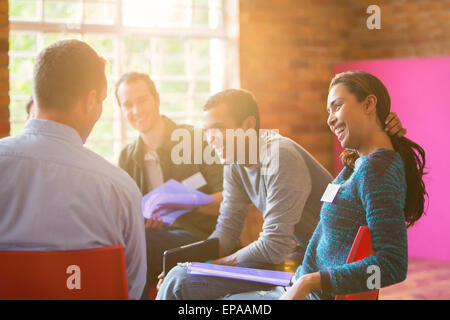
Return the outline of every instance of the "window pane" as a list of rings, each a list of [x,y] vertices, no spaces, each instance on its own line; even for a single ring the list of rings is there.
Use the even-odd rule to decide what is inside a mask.
[[[115,23],[116,17],[116,5],[114,1],[96,0],[90,0],[84,2],[84,23],[93,24],[97,24],[110,25]]]
[[[127,71],[134,70],[138,70],[142,72],[147,72],[151,74],[151,68],[150,45],[150,40],[140,37],[126,36],[124,41],[125,53],[125,57],[126,55],[124,70]]]
[[[171,6],[169,2],[164,3],[160,8],[161,9],[160,14],[158,17],[158,27],[181,27],[188,26],[189,24],[190,9],[182,5],[183,1],[178,1],[181,3]]]
[[[168,57],[164,62],[163,65],[163,74],[168,75],[176,75],[185,74],[186,67],[185,62],[186,61],[179,61],[173,60]]]
[[[204,76],[208,76],[210,73],[210,64],[208,63],[209,61],[206,63],[200,63],[196,65],[196,67],[195,72],[198,74],[196,75]]]
[[[11,79],[31,79],[32,77],[35,60],[35,58],[23,58],[11,57],[9,60],[9,67],[10,71],[12,74]]]
[[[127,57],[127,59],[125,67],[125,71],[129,71],[134,70],[132,71],[146,72],[150,74],[152,74],[151,65],[150,59],[146,56],[142,55],[132,55]]]
[[[113,144],[113,140],[107,141],[95,141],[90,140],[92,141],[88,141],[85,145],[87,148],[100,155],[109,161],[114,163],[118,159],[115,159]]]
[[[162,113],[165,114],[169,115],[175,113],[181,115],[185,115],[187,110],[187,101],[185,96],[183,95],[177,95],[179,96],[174,95],[170,96],[171,95],[164,95],[159,97],[161,97],[161,103],[160,108]]]
[[[36,34],[24,33],[15,33],[11,32],[9,38],[9,49],[12,51],[19,51],[35,53],[37,51]]]
[[[30,80],[18,80],[10,79],[10,95],[31,95],[32,91],[32,81]]]
[[[210,85],[209,81],[200,81],[202,82],[197,82],[195,88],[195,93],[202,93],[209,94],[210,92]]]
[[[48,22],[82,23],[82,0],[61,1],[53,0],[45,0],[44,11],[44,20]]]
[[[103,109],[101,117],[101,119],[107,120],[112,122],[114,118],[114,108],[118,108],[114,94],[114,93],[109,92],[112,90],[108,90],[108,98],[104,101],[103,105]],[[110,86],[111,88],[115,88],[111,85]],[[113,133],[112,131],[111,134]]]
[[[125,45],[126,51],[128,54],[132,54],[137,53],[141,54],[148,51],[150,48],[150,40],[139,37],[127,36],[125,38]]]
[[[41,0],[9,0],[9,17],[11,20],[34,21],[40,19],[40,14],[38,11],[38,9],[41,4]]]
[[[200,96],[202,95],[197,95],[194,100],[194,111],[199,114],[199,118],[201,118],[201,114],[203,110],[203,108],[209,96],[210,95]]]
[[[156,4],[154,1],[150,0],[145,1],[145,3],[139,0],[122,0],[122,9],[123,23],[125,26],[150,27],[155,25],[155,16],[156,18],[155,10],[157,10]]]
[[[26,110],[26,106],[27,100],[23,100],[22,99],[18,100],[12,100],[10,104],[10,117],[12,122],[21,121],[25,121],[27,116]]]
[[[178,93],[182,94],[186,94],[189,86],[188,82],[176,82],[162,81],[164,82],[160,82],[159,88],[159,92],[162,94]]]
[[[162,48],[161,48],[164,54],[184,54],[185,52],[186,45],[187,41],[186,40],[172,39],[164,39],[159,41]]]
[[[138,0],[122,0],[123,6],[123,22],[125,26],[144,27],[150,27],[154,26],[161,27],[183,27],[188,26],[190,19],[190,0],[148,0],[144,1]]]
[[[112,121],[100,120],[95,124],[95,125],[94,129],[91,134],[90,133],[89,139],[94,141],[97,140],[106,140],[111,139],[112,141],[113,135],[113,125]]]
[[[208,39],[204,40],[204,39],[200,40],[191,40],[190,44],[191,44],[190,48],[192,53],[199,56],[208,56],[210,53],[210,40]]]
[[[115,43],[113,37],[108,37],[104,35],[88,34],[83,37],[83,40],[90,44],[95,50],[97,50],[99,54],[110,54],[115,52]]]
[[[209,10],[208,8],[204,8],[194,7],[193,10],[192,24],[195,25],[205,26],[209,26]]]
[[[43,37],[44,41],[44,47],[46,47],[58,41],[66,39],[81,39],[81,35],[80,34],[70,33],[45,33]]]
[[[11,128],[10,135],[13,136],[14,136],[22,132],[24,127],[26,123],[25,121],[18,121],[11,123]]]

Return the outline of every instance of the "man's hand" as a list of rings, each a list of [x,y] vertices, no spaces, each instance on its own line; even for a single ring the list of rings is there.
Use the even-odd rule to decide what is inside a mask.
[[[156,229],[161,229],[164,224],[163,220],[155,214],[152,214],[145,222],[145,228]]]
[[[320,275],[317,271],[316,273],[307,274],[299,278],[280,298],[280,300],[304,300],[307,295],[313,290],[321,290]]]
[[[399,118],[398,117],[396,113],[392,112],[387,116],[385,123],[385,129],[387,133],[391,136],[396,136],[399,138],[403,137],[406,133],[407,132],[405,128],[403,128]]]
[[[162,285],[164,280],[165,275],[163,272],[159,274],[158,277],[159,280],[157,284],[156,288],[159,292],[159,290]]]
[[[222,192],[216,192],[218,193],[210,194],[214,199],[213,201],[204,205],[198,207],[197,210],[202,213],[214,216],[218,216],[219,214],[220,205],[223,199],[223,197]]]
[[[235,255],[234,253],[230,255],[225,257],[214,260],[210,263],[214,264],[217,264],[230,266],[234,266],[238,264],[236,253]]]

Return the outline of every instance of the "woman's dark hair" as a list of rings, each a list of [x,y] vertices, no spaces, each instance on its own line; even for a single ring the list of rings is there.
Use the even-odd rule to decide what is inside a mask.
[[[405,218],[408,228],[412,226],[422,216],[424,212],[425,199],[427,195],[423,179],[425,164],[425,152],[422,147],[405,137],[390,136],[391,141],[394,148],[401,156],[404,162],[407,187],[405,210]],[[338,74],[333,78],[330,84],[329,89],[338,84],[342,84],[355,96],[360,103],[370,94],[376,95],[377,100],[377,106],[376,104],[377,116],[384,130],[385,121],[390,112],[391,103],[389,94],[383,83],[377,78],[371,74],[361,71],[351,71]],[[341,155],[342,163],[348,167],[353,168],[356,160],[359,156],[357,152],[353,150],[345,150]]]

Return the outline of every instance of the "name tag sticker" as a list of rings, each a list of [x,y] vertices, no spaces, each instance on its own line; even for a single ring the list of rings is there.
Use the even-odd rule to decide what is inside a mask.
[[[201,172],[198,172],[181,182],[188,187],[196,190],[206,185],[207,183]]]
[[[333,202],[333,201],[339,190],[340,186],[341,185],[335,184],[333,184],[329,183],[321,199],[321,201],[326,202]]]

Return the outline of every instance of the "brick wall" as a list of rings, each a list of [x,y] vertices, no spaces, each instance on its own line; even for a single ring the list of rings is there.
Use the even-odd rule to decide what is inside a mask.
[[[445,0],[365,0],[355,1],[356,5],[352,7],[353,14],[357,16],[356,23],[351,30],[349,40],[349,47],[346,53],[346,60],[358,60],[389,58],[444,56],[450,55],[450,0]],[[381,30],[368,30],[365,26],[367,15],[365,10],[369,4],[378,4],[381,10]]]
[[[332,75],[332,65],[337,60],[342,60],[346,49],[351,20],[342,18],[347,16],[349,12],[347,1],[267,0],[240,0],[240,50],[241,86],[253,92],[260,106],[262,128],[279,129],[281,134],[288,136],[302,145],[308,150],[328,169],[332,169],[332,137],[326,125],[327,114],[325,107],[328,83]]]
[[[8,135],[10,131],[9,116],[9,89],[8,50],[9,45],[8,42],[9,29],[8,12],[8,0],[0,0],[0,138],[4,137]]]

